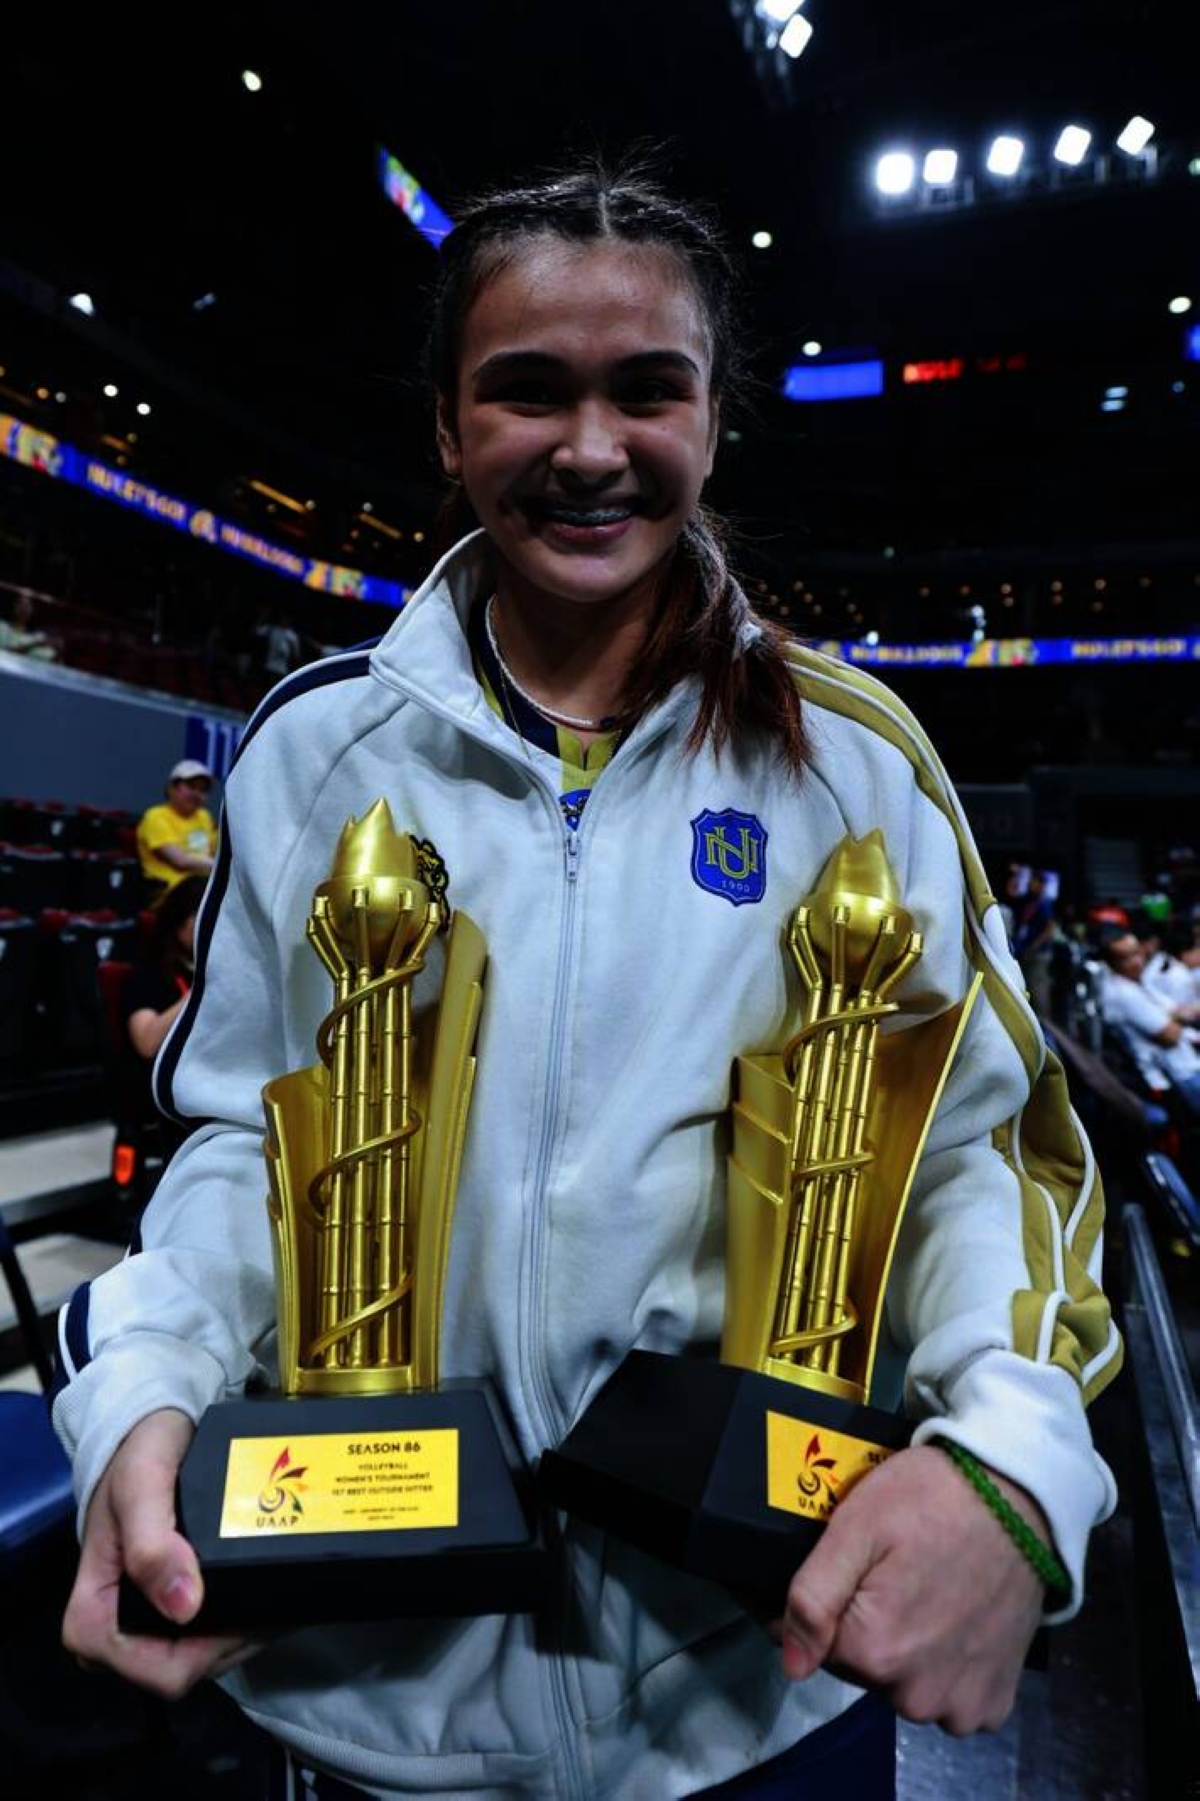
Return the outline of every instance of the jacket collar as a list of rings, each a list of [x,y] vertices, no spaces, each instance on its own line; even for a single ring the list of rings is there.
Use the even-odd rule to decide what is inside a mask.
[[[475,674],[467,633],[468,619],[475,600],[494,586],[486,533],[480,529],[460,541],[441,559],[370,655],[371,674],[441,717],[446,718],[511,757],[515,736],[488,704]],[[688,677],[640,721],[622,748],[643,744],[683,716],[692,718],[699,699],[699,683]]]

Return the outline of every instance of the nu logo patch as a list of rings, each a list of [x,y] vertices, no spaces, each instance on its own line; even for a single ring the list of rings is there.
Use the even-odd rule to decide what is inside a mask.
[[[719,812],[706,809],[690,822],[693,836],[691,874],[699,887],[729,900],[735,906],[762,901],[766,890],[766,861],[767,831],[754,815],[727,808]]]

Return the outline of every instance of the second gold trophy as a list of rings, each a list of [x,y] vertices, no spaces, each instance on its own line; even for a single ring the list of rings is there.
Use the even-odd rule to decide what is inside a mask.
[[[719,1358],[631,1351],[561,1446],[543,1456],[539,1481],[548,1500],[679,1566],[779,1606],[792,1575],[852,1484],[909,1441],[911,1428],[902,1415],[872,1403],[888,1276],[921,1151],[978,990],[977,977],[959,1005],[901,1030],[881,1029],[899,1009],[893,994],[920,961],[924,946],[877,831],[841,842],[786,925],[784,951],[797,976],[799,1018],[783,1047],[739,1056],[733,1073],[732,1146],[728,1169],[725,1318]]]

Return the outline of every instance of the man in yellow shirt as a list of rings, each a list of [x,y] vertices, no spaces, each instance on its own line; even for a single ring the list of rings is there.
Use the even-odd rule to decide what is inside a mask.
[[[185,759],[174,766],[167,779],[166,803],[149,807],[140,821],[137,834],[138,850],[151,901],[156,901],[186,875],[207,875],[212,868],[216,847],[216,830],[205,804],[214,777],[202,762]]]

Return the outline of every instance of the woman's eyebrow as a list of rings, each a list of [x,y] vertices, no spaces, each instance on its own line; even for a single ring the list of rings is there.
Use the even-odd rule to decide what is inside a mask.
[[[522,373],[560,371],[570,369],[567,360],[547,352],[530,349],[497,352],[485,359],[474,371],[473,379],[476,383],[500,376],[510,376]],[[631,373],[649,366],[657,368],[670,367],[703,380],[703,372],[694,358],[678,350],[664,348],[641,351],[620,360],[616,367],[620,373]]]

